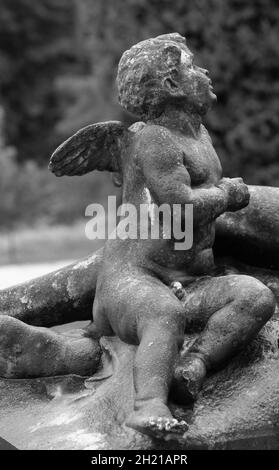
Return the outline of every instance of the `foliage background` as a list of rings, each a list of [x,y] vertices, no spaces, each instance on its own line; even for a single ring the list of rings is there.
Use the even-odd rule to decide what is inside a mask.
[[[279,49],[279,4],[277,0],[40,0],[0,0],[0,103],[2,117],[0,151],[0,230],[5,231],[24,225],[72,223],[83,217],[85,206],[91,202],[103,200],[106,194],[115,192],[107,175],[93,174],[82,177],[56,179],[46,171],[49,156],[59,143],[81,127],[93,122],[109,119],[120,119],[132,123],[133,117],[122,111],[117,103],[115,82],[117,64],[123,51],[140,40],[160,34],[177,31],[186,36],[189,46],[196,54],[196,61],[209,69],[218,98],[217,103],[206,119],[206,124],[212,137],[227,176],[242,176],[247,183],[279,186],[279,136],[278,132],[279,112],[279,83],[278,79]]]

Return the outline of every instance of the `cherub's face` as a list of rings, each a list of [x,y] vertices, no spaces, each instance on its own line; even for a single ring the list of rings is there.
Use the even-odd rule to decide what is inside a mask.
[[[216,96],[213,91],[212,83],[207,70],[197,66],[193,62],[194,56],[187,47],[181,49],[181,56],[180,65],[178,71],[178,84],[181,92],[185,97],[185,107],[189,107],[194,108],[195,111],[202,114],[206,112],[209,107],[211,106],[212,102],[216,100]]]
[[[182,106],[187,111],[204,114],[216,98],[208,75],[208,71],[193,64],[193,55],[187,46],[184,38],[176,33],[159,36],[139,43],[124,53],[119,63],[117,80],[119,91],[120,104],[130,112],[144,119],[160,115],[166,105],[170,103]]]

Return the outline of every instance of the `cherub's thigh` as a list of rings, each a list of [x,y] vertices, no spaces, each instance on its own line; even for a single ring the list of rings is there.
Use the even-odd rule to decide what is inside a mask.
[[[186,321],[185,332],[198,331],[203,329],[211,316],[216,312],[235,300],[242,290],[249,288],[249,280],[256,281],[255,279],[242,275],[226,275],[228,276],[213,277],[207,276],[199,279],[185,288],[186,295],[184,304],[185,308]]]
[[[170,288],[163,283],[158,279],[148,274],[141,271],[133,271],[110,281],[110,290],[106,298],[104,309],[113,330],[119,337],[125,341],[138,343],[145,328],[153,324],[161,324],[166,323],[170,328],[183,330],[185,321],[184,308],[182,304],[173,293]]]

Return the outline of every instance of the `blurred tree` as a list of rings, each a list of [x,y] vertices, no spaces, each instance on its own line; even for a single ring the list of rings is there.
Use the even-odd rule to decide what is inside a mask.
[[[72,0],[41,0],[37,1],[29,0],[1,0],[0,7],[0,99],[5,107],[6,115],[6,141],[15,145],[18,151],[18,157],[20,161],[31,158],[40,159],[46,159],[58,139],[53,133],[54,125],[60,114],[58,97],[54,85],[54,79],[58,74],[70,69],[72,74],[77,62],[76,57],[74,29],[74,9]]]
[[[109,175],[102,172],[101,176],[96,172],[80,177],[57,179],[43,167],[39,167],[35,161],[29,160],[18,164],[16,157],[16,148],[6,145],[3,131],[4,121],[4,110],[0,105],[0,189],[1,193],[0,204],[0,232],[5,232],[21,226],[30,226],[37,223],[46,225],[53,224],[73,224],[75,220],[84,218],[85,207],[93,202],[99,202],[105,205],[107,192],[120,195],[113,186]]]

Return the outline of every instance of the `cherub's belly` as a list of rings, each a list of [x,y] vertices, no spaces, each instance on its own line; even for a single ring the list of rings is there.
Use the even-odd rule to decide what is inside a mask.
[[[187,272],[197,272],[198,274],[204,270],[208,270],[207,266],[212,266],[213,262],[213,256],[212,249],[215,237],[215,227],[213,223],[195,229],[191,246],[184,247],[184,242],[177,240],[162,240],[154,241],[142,247],[150,260],[166,267],[181,270],[187,270]]]
[[[184,250],[179,249],[175,246],[176,240],[158,239],[143,239],[108,240],[105,247],[106,257],[109,262],[123,267],[131,265],[139,268],[146,269],[167,284],[176,281],[184,283],[199,276],[210,274],[214,271],[214,260],[212,248],[214,241],[214,225],[210,226],[200,227],[194,234],[192,248]]]
[[[184,284],[200,276],[213,274],[215,268],[213,252],[211,248],[208,248],[192,254],[192,256],[185,257],[180,253],[180,258],[175,264],[173,255],[170,263],[165,262],[167,258],[160,264],[152,259],[147,259],[147,267],[151,270],[167,284],[169,284],[174,281],[178,281]],[[179,254],[175,254],[175,257],[179,257]]]

